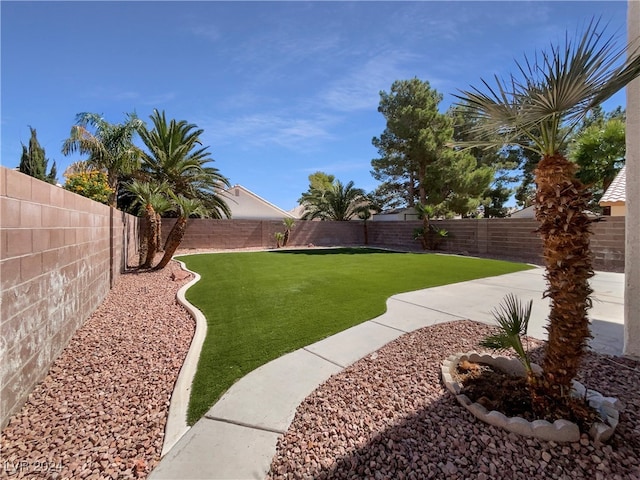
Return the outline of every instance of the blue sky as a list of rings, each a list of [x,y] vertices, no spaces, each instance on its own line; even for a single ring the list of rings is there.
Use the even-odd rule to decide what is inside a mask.
[[[203,140],[209,147],[216,166],[234,184],[241,184],[285,210],[292,209],[308,186],[308,175],[319,170],[371,192],[378,184],[370,175],[370,161],[378,155],[370,140],[384,131],[385,119],[377,110],[380,89],[388,91],[394,80],[419,77],[445,96],[439,108],[444,112],[454,100],[451,94],[497,75],[505,76],[516,70],[514,61],[562,41],[567,30],[573,34],[596,16],[609,23],[607,33],[619,35],[619,45],[626,41],[626,1],[584,2],[102,2],[0,2],[1,28],[1,164],[10,168],[18,166],[22,143],[29,142],[29,125],[35,128],[49,159],[57,162],[60,182],[65,166],[81,157],[64,157],[59,151],[78,112],[96,112],[112,123],[123,122],[125,113],[135,111],[146,122],[153,109],[165,110],[168,118],[184,119],[204,129]],[[626,102],[623,91],[604,105],[606,111]]]

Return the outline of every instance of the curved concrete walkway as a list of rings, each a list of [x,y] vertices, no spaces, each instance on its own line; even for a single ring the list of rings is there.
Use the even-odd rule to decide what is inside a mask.
[[[275,454],[277,438],[288,429],[298,406],[317,386],[352,363],[368,355],[403,334],[437,323],[465,319],[493,323],[492,311],[508,292],[512,292],[527,302],[530,298],[534,302],[529,334],[540,339],[547,338],[544,327],[549,308],[548,299],[541,299],[544,288],[543,269],[531,270],[395,295],[387,301],[387,313],[277,359],[253,371],[234,384],[221,398],[171,449],[152,473],[149,479],[263,479]],[[621,356],[623,344],[624,274],[599,272],[592,279],[594,306],[590,312],[593,338],[590,346],[597,352]]]

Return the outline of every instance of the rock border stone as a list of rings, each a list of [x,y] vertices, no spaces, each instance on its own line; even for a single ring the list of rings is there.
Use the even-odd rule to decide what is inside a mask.
[[[526,374],[524,367],[519,359],[488,355],[475,352],[453,354],[443,361],[441,372],[443,381],[446,387],[456,398],[463,407],[477,418],[489,424],[520,435],[561,443],[580,441],[580,431],[576,423],[561,419],[551,423],[545,420],[536,420],[531,422],[521,417],[508,417],[495,410],[489,411],[479,403],[473,402],[465,395],[461,394],[462,386],[454,380],[454,374],[459,362],[466,360],[473,363],[483,363],[502,370],[510,374],[522,376]],[[594,424],[588,433],[595,441],[606,442],[612,436],[619,421],[619,412],[623,410],[621,403],[616,398],[606,397],[574,380],[573,385],[573,395],[580,397],[586,397],[590,406],[598,411],[602,420]],[[534,364],[534,370],[541,368]]]

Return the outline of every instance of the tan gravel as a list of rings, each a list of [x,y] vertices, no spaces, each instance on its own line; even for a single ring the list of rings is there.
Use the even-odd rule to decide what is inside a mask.
[[[123,276],[102,304],[77,332],[45,378],[30,395],[27,402],[2,432],[1,444],[2,462],[0,478],[93,479],[145,478],[159,461],[171,393],[193,336],[195,325],[193,319],[176,301],[176,291],[188,281],[176,262],[171,262],[165,269],[157,272],[128,273]],[[172,280],[174,272],[181,280]]]
[[[477,349],[477,341],[489,331],[488,326],[469,321],[462,321],[433,326],[405,335],[329,379],[300,405],[290,428],[279,440],[268,479],[479,479],[582,479],[605,480],[640,479],[640,362],[589,353],[586,359],[581,380],[587,387],[596,389],[606,395],[618,397],[626,406],[616,433],[608,444],[596,444],[584,436],[581,441],[573,444],[558,444],[517,436],[478,421],[462,407],[442,385],[439,374],[442,361],[451,354]],[[542,342],[533,341],[535,360],[540,358]]]

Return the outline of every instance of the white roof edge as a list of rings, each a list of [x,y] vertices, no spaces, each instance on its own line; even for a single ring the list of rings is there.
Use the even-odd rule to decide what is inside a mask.
[[[248,194],[252,196],[259,201],[281,213],[284,217],[293,218],[297,218],[277,206],[261,197],[247,188],[239,184],[237,184],[224,191],[227,193],[230,193],[230,191],[237,188],[241,189]]]

